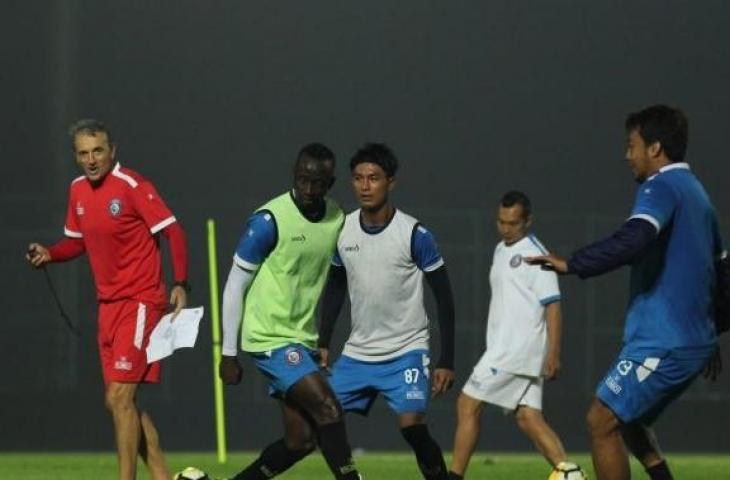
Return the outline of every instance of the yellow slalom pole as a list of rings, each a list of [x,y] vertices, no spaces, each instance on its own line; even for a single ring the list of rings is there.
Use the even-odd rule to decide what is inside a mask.
[[[218,284],[217,261],[217,249],[214,219],[207,219],[207,228],[210,296],[212,336],[213,348],[213,369],[217,447],[217,454],[219,463],[226,463],[227,459],[225,424],[225,412],[222,382],[218,375],[218,368],[221,358],[221,344]]]

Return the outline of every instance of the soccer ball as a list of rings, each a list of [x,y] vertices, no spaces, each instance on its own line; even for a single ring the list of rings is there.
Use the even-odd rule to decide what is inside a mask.
[[[569,462],[560,462],[552,471],[547,480],[587,480],[587,477],[584,471],[576,464]]]
[[[183,471],[179,472],[174,475],[173,480],[211,480],[209,476],[204,472],[194,467],[186,467]]]

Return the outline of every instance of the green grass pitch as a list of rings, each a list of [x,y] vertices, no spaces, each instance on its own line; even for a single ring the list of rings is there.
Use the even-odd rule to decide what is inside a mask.
[[[95,480],[116,478],[116,459],[113,453],[0,453],[0,462],[3,478],[29,480]],[[548,478],[549,469],[544,460],[536,454],[478,453],[472,460],[467,478],[478,480],[540,480]],[[421,480],[412,456],[406,453],[391,453],[370,452],[356,455],[356,463],[366,480]],[[730,479],[730,455],[699,455],[669,454],[668,458],[678,480],[715,480]],[[172,471],[180,470],[187,466],[195,466],[206,471],[214,478],[224,478],[232,475],[254,458],[254,453],[234,453],[229,455],[228,463],[224,465],[219,464],[214,453],[181,453],[174,452],[166,454]],[[321,480],[331,478],[321,455],[315,453],[278,478],[285,480]],[[595,479],[588,455],[583,454],[571,458],[581,464],[591,479]],[[648,478],[639,465],[632,462],[633,479]],[[138,480],[148,480],[148,474],[140,466]]]

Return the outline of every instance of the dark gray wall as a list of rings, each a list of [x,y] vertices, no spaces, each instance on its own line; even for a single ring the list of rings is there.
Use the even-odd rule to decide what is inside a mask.
[[[259,204],[288,187],[294,154],[304,142],[319,140],[329,144],[341,157],[334,196],[352,208],[346,161],[357,146],[371,140],[390,142],[403,161],[395,202],[430,226],[438,237],[451,272],[458,310],[458,385],[462,384],[483,349],[488,289],[487,272],[494,243],[493,214],[500,193],[515,187],[529,192],[536,206],[535,231],[551,249],[564,253],[615,228],[628,213],[635,189],[623,158],[623,119],[628,112],[659,101],[681,106],[691,119],[690,162],[704,181],[722,216],[729,202],[725,143],[730,134],[729,4],[724,1],[452,1],[347,2],[93,1],[15,2],[0,5],[2,176],[2,295],[0,449],[111,449],[111,424],[102,406],[102,387],[95,345],[95,302],[86,259],[50,269],[73,320],[81,324],[85,334],[77,340],[64,329],[41,274],[26,267],[22,255],[29,240],[51,242],[61,235],[68,182],[77,174],[65,136],[65,125],[83,115],[103,118],[115,129],[122,163],[152,178],[187,230],[192,256],[193,304],[209,304],[204,220],[218,220],[220,281],[224,281],[232,251],[247,215]],[[582,418],[594,387],[619,347],[627,279],[625,271],[592,281],[564,280],[565,333],[562,377],[547,388],[545,411],[571,451],[588,449]],[[214,448],[210,323],[206,318],[198,347],[167,360],[163,385],[146,391],[143,400],[158,420],[166,446],[177,449]],[[728,404],[730,389],[726,375],[715,385],[699,381],[657,424],[666,449],[730,451]],[[267,399],[263,379],[247,360],[243,386],[227,389],[229,447],[255,449],[278,434],[279,422],[276,404]],[[404,448],[389,410],[379,403],[368,423],[351,418],[352,444],[366,448]],[[482,447],[499,450],[532,448],[506,417],[493,410],[485,416]],[[430,424],[446,450],[451,449],[456,391],[432,404]],[[342,339],[347,321],[342,318],[337,338]],[[727,236],[730,219],[721,218]]]

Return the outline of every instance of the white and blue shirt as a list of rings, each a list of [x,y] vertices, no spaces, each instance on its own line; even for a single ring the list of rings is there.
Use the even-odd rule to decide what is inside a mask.
[[[560,292],[556,273],[526,264],[524,257],[546,255],[547,251],[536,237],[531,234],[510,245],[500,242],[495,249],[490,274],[491,297],[487,325],[485,363],[491,367],[515,374],[537,377],[541,376],[547,349],[547,331],[545,315],[545,306],[560,300]]]
[[[362,361],[379,361],[391,359],[413,350],[429,348],[429,322],[423,300],[423,274],[440,268],[444,263],[433,235],[414,218],[397,209],[387,226],[377,229],[369,229],[361,223],[360,209],[347,215],[339,238],[333,265],[345,267],[351,306],[351,333],[343,350],[343,354]]]
[[[714,261],[722,250],[715,211],[703,186],[690,170],[687,163],[674,163],[664,167],[640,185],[630,218],[638,218],[648,221],[656,228],[658,236],[632,265],[630,298],[624,332],[625,348],[629,350],[644,349],[662,350],[712,346],[716,340],[711,313],[711,295],[714,278]]]

